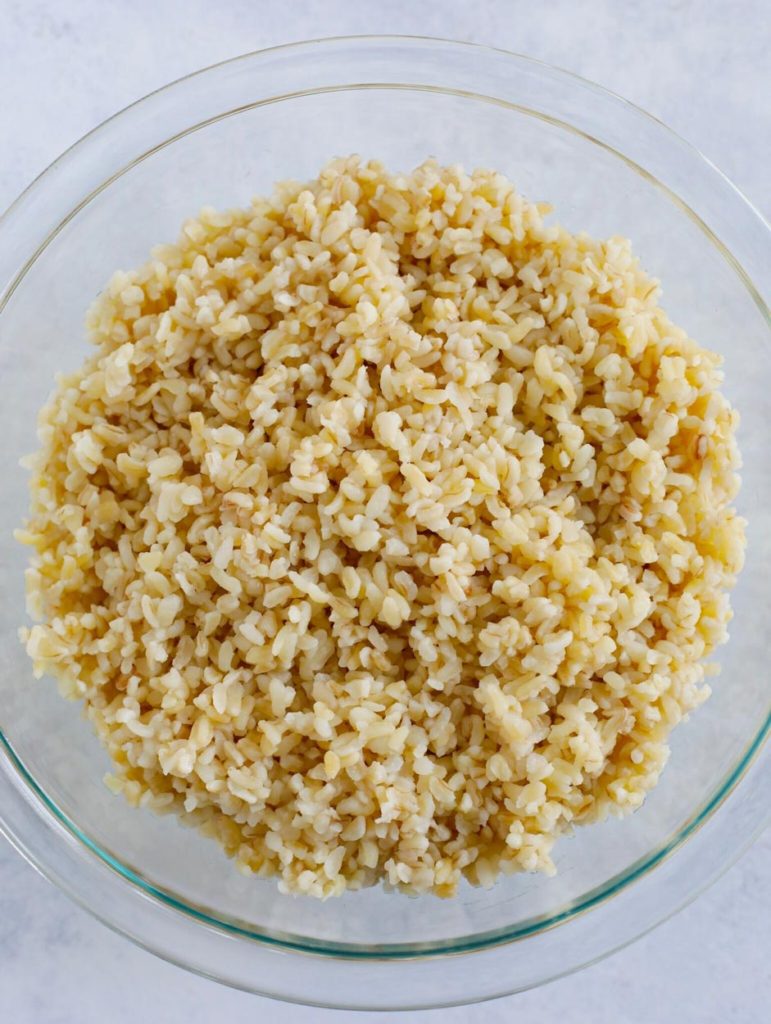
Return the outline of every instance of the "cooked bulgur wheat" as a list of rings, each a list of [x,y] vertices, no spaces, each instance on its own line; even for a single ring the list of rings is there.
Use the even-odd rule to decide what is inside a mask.
[[[280,877],[282,890],[324,897],[382,881],[405,891],[453,895],[461,877],[484,886],[512,870],[552,870],[551,846],[571,825],[638,808],[667,761],[669,730],[706,697],[704,657],[726,638],[728,592],[743,561],[743,524],[730,505],[737,490],[736,415],[720,392],[720,359],[696,345],[658,306],[659,286],[641,270],[625,238],[597,241],[544,223],[547,207],[525,201],[501,174],[426,164],[403,176],[350,157],[330,163],[311,184],[281,183],[272,197],[226,213],[206,209],[137,271],[116,273],[87,316],[96,351],[76,373],[64,376],[40,419],[42,450],[34,459],[31,519],[19,537],[36,549],[27,577],[31,614],[44,623],[22,632],[37,673],[53,672],[67,697],[79,698],[117,766],[108,783],[134,804],[176,812],[219,840],[244,869]]]

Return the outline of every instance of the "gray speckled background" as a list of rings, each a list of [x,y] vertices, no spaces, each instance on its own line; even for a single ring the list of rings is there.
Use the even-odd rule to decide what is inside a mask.
[[[555,63],[595,80],[643,106],[694,143],[730,177],[767,216],[771,212],[769,18],[766,0],[492,0],[429,2],[414,0],[230,0],[220,3],[192,0],[0,0],[0,139],[0,209],[57,155],[100,120],[147,92],[194,69],[245,51],[302,38],[362,32],[395,32],[434,35],[491,43]],[[289,1006],[230,991],[161,962],[107,931],[41,879],[0,840],[0,1019],[26,1024],[161,1024],[204,1024],[221,1019],[267,1019],[276,1024],[337,1021],[502,1022],[519,1017],[563,1024],[760,1024],[771,998],[771,835],[767,834],[711,890],[673,920],[605,962],[536,991],[481,1006],[421,1014],[345,1014]]]

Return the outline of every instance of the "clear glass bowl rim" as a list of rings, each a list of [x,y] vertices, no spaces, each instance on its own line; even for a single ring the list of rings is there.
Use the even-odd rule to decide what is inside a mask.
[[[147,897],[209,927],[275,947],[317,956],[363,960],[401,960],[467,953],[497,947],[541,933],[568,922],[621,893],[675,853],[724,803],[760,752],[771,728],[771,712],[737,763],[709,799],[669,841],[571,906],[553,915],[526,922],[515,929],[475,935],[467,941],[435,944],[425,949],[408,944],[380,947],[361,947],[333,944],[324,945],[263,933],[215,917],[146,881],[83,833],[48,797],[24,766],[0,727],[0,747],[4,752],[0,785],[22,786],[32,797],[33,815],[76,840],[81,852],[107,866],[118,882],[128,881],[138,896]],[[86,157],[87,146],[156,99],[199,78],[240,62],[257,62],[280,51],[299,58],[308,49],[324,50],[338,44],[375,44],[407,50],[414,46],[486,52],[557,78],[564,84],[620,106],[690,155],[691,162],[700,164],[724,190],[724,198],[742,208],[768,243],[769,228],[744,196],[700,153],[647,113],[594,83],[535,59],[494,48],[425,37],[391,35],[387,36],[345,36],[298,42],[248,53],[204,68],[155,90],[101,123],[66,150],[22,192],[0,219],[0,315],[9,298],[41,252],[66,222],[115,178],[158,147],[150,147],[83,194],[49,229],[20,270],[11,264],[3,251],[4,235],[15,218],[29,217],[28,204],[47,188],[51,179],[78,156]],[[95,916],[166,959],[175,959],[109,919],[109,914],[97,911],[84,893],[71,891],[16,824],[0,819],[0,829],[31,863]],[[674,200],[700,225],[710,243],[716,245],[730,262],[767,318],[768,310],[751,276],[728,245],[724,244],[675,191]],[[661,920],[690,901],[700,890],[685,893],[677,906],[660,916]],[[755,836],[751,836],[725,860],[724,871]],[[261,97],[250,106],[287,98],[283,95]],[[633,164],[640,173],[649,173],[619,150],[614,155]],[[501,103],[501,98],[471,93],[474,98]],[[456,90],[439,85],[437,91],[452,93]],[[403,88],[424,88],[405,81]],[[188,126],[187,133],[208,122]],[[346,83],[346,88],[356,89],[357,83]],[[163,146],[179,136],[170,135]],[[669,193],[671,188],[655,179]],[[218,116],[230,116],[232,109]]]

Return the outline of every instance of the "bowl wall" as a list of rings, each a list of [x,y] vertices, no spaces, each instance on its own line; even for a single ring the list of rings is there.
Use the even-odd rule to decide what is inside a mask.
[[[0,409],[0,562],[5,572],[0,604],[0,723],[8,745],[47,800],[81,837],[66,841],[90,846],[128,879],[210,921],[262,938],[325,953],[399,955],[469,949],[540,931],[605,897],[652,868],[729,789],[768,718],[767,625],[771,592],[771,475],[766,436],[771,416],[771,372],[767,319],[741,266],[711,234],[721,226],[700,221],[707,209],[692,210],[682,189],[645,168],[570,113],[576,101],[563,82],[564,109],[554,104],[548,81],[538,104],[538,76],[552,74],[524,61],[516,74],[487,81],[484,51],[474,51],[462,74],[450,75],[428,43],[414,72],[404,57],[359,54],[355,62],[327,53],[321,65],[312,50],[296,84],[283,95],[266,90],[265,70],[254,57],[205,90],[201,79],[183,103],[179,85],[146,101],[153,128],[143,133],[135,107],[129,133],[98,153],[102,166],[91,164],[79,206],[57,219],[43,202],[38,234],[57,229],[46,239],[29,230],[15,255],[16,267],[32,259],[6,296],[0,312],[0,372],[5,396]],[[88,350],[83,327],[84,312],[114,268],[129,268],[144,260],[153,244],[174,239],[183,220],[205,206],[243,205],[282,178],[311,178],[330,157],[354,152],[381,160],[391,169],[409,169],[427,157],[502,170],[530,199],[547,200],[569,230],[630,236],[644,267],[663,282],[663,304],[674,319],[702,344],[725,355],[726,390],[742,415],[740,441],[745,463],[740,505],[749,522],[747,566],[735,593],[730,643],[717,654],[722,667],[709,702],[672,735],[672,755],[659,786],[632,818],[579,829],[556,846],[557,878],[523,875],[506,878],[489,891],[466,887],[455,901],[394,896],[376,889],[325,902],[281,896],[274,882],[246,877],[235,871],[214,842],[146,810],[132,810],[102,785],[109,762],[76,705],[62,703],[50,678],[36,682],[15,631],[25,620],[22,575],[27,553],[10,538],[27,507],[26,475],[17,460],[36,447],[35,413],[52,388],[54,372],[76,368]],[[0,230],[0,250],[8,265],[8,231]]]

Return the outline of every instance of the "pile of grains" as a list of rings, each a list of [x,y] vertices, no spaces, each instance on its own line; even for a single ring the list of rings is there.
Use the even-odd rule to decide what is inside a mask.
[[[642,272],[625,239],[594,240],[544,223],[547,206],[530,204],[498,173],[426,164],[403,176],[351,157],[333,162],[311,184],[284,183],[246,209],[204,212],[138,270],[115,274],[87,317],[96,351],[77,373],[64,377],[41,417],[42,451],[33,459],[32,513],[19,538],[35,548],[28,576],[30,611],[42,623],[22,632],[37,672],[57,675],[65,695],[79,699],[116,764],[109,783],[133,804],[176,812],[216,838],[244,869],[280,878],[281,889],[323,897],[382,881],[405,891],[453,895],[461,877],[486,886],[502,872],[550,870],[553,841],[575,824],[638,808],[666,762],[668,732],[706,697],[704,657],[726,638],[728,595],[743,558],[743,524],[730,506],[737,490],[736,415],[720,392],[719,358],[697,346],[658,306],[658,285]]]

